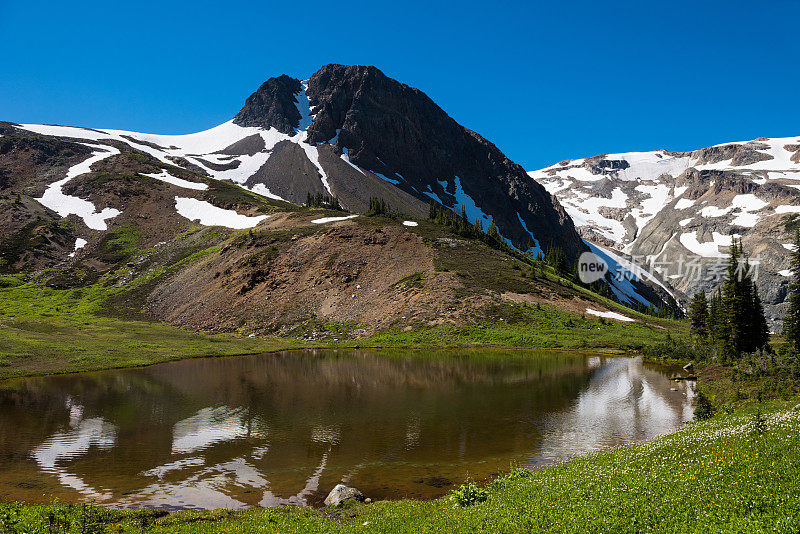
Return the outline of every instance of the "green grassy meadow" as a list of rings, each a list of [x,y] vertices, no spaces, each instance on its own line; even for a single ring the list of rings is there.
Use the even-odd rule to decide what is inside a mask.
[[[637,351],[647,345],[663,340],[668,330],[677,336],[687,328],[677,321],[648,318],[649,322],[624,323],[571,314],[546,305],[508,304],[491,308],[486,315],[463,325],[443,325],[385,332],[363,339],[346,339],[348,331],[358,325],[327,325],[331,339],[307,342],[294,338],[259,337],[250,339],[245,333],[208,334],[199,333],[162,323],[109,316],[105,309],[108,300],[119,294],[118,290],[97,284],[77,289],[54,289],[32,282],[11,283],[7,278],[6,287],[0,288],[0,379],[14,376],[82,371],[146,365],[185,358],[267,353],[282,350],[317,347],[346,348],[354,346],[412,348],[493,346],[551,349],[572,349],[617,352]]]

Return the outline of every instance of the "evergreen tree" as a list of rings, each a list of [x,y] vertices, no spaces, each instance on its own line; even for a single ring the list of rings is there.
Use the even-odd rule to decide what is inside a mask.
[[[796,353],[800,353],[800,229],[796,229],[794,239],[795,248],[790,257],[790,270],[792,275],[792,279],[789,285],[789,308],[784,319],[783,332],[787,342],[793,349]]]
[[[742,306],[740,313],[741,328],[738,346],[740,353],[750,353],[768,349],[769,332],[763,308],[754,279],[749,259],[744,252],[741,241],[739,241],[739,255],[742,260],[739,271],[738,282],[740,287]]]
[[[386,202],[383,198],[374,197],[370,197],[368,210],[366,214],[368,216],[372,216],[391,215],[391,208]]]
[[[727,274],[722,286],[722,319],[723,325],[719,342],[724,360],[735,357],[740,352],[738,344],[741,337],[740,332],[742,324],[740,318],[740,311],[742,304],[742,297],[737,280],[738,275],[739,253],[738,244],[734,241],[731,246],[731,251],[728,263]]]
[[[557,271],[564,274],[568,273],[568,263],[566,255],[560,247],[553,245],[551,245],[546,254],[546,262],[550,265]]]
[[[461,211],[459,222],[459,232],[464,233],[470,226],[470,224],[466,213],[465,206],[462,206]]]
[[[711,294],[708,304],[708,318],[707,327],[710,340],[713,341],[716,339],[716,334],[718,326],[719,303],[716,292]]]
[[[489,238],[494,241],[499,242],[500,242],[500,238],[499,233],[496,226],[493,221],[491,222],[489,227],[486,232]]]
[[[744,251],[741,241],[733,241],[725,280],[711,300],[709,308],[709,331],[713,342],[719,348],[723,361],[739,357],[743,354],[768,349],[769,333],[761,301],[754,280],[749,260]]]
[[[693,334],[700,340],[707,340],[709,333],[709,308],[705,293],[701,291],[695,294],[690,304],[689,315]]]

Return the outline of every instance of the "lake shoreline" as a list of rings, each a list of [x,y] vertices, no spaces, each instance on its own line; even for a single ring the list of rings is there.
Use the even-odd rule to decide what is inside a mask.
[[[358,340],[313,344],[309,344],[300,340],[294,340],[283,338],[262,338],[260,341],[281,346],[260,350],[246,351],[234,353],[185,355],[164,358],[146,362],[135,361],[111,363],[107,365],[101,364],[91,367],[74,369],[67,366],[63,368],[44,371],[0,368],[0,384],[18,378],[84,373],[118,369],[140,368],[186,360],[210,358],[229,358],[277,354],[282,352],[306,350],[377,350],[381,351],[400,350],[430,350],[434,351],[473,350],[494,350],[548,352],[604,356],[642,357],[645,362],[671,364],[682,363],[678,360],[646,357],[641,353],[613,347],[585,349],[515,345],[473,344],[436,344],[411,346],[400,344],[373,344]],[[248,338],[237,338],[243,340]]]
[[[641,358],[570,352],[471,349],[439,350],[306,350],[245,357],[191,359],[149,367],[15,379],[0,387],[0,404],[8,407],[0,416],[0,433],[13,427],[15,437],[0,448],[0,495],[37,504],[49,498],[93,500],[124,508],[150,506],[170,509],[267,506],[291,504],[318,505],[334,484],[345,480],[374,500],[431,499],[443,496],[468,477],[487,481],[514,464],[537,469],[597,450],[647,440],[675,430],[691,419],[695,386],[670,382],[674,366],[644,363]],[[232,481],[247,473],[235,486],[220,485],[218,468]],[[17,485],[26,480],[37,480],[36,490]]]
[[[448,497],[430,500],[377,501],[369,504],[349,503],[340,508],[318,509],[303,507],[165,512],[158,510],[124,510],[62,505],[19,505],[16,509],[22,523],[29,525],[45,523],[49,515],[60,513],[78,523],[87,517],[102,525],[113,525],[122,532],[137,532],[144,528],[152,532],[374,532],[463,531],[482,528],[497,532],[536,531],[585,532],[613,531],[630,526],[631,517],[641,526],[669,532],[694,521],[693,531],[738,532],[772,526],[779,520],[790,529],[800,524],[794,511],[800,507],[800,499],[790,491],[800,483],[800,474],[787,468],[800,456],[800,411],[790,408],[794,401],[773,403],[763,406],[767,429],[761,439],[751,438],[754,407],[750,405],[708,421],[693,422],[672,433],[647,442],[593,453],[527,473],[510,471],[486,483],[487,501],[463,508]],[[749,481],[760,483],[763,487],[737,484],[736,458],[751,458]],[[737,502],[761,495],[789,495],[779,503],[767,500],[757,509],[738,506]],[[771,476],[775,469],[786,476]],[[586,494],[576,501],[576,491]]]

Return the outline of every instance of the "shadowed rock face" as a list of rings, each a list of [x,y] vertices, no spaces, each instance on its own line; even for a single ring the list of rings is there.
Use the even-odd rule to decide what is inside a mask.
[[[274,128],[279,131],[286,134],[293,134],[298,126],[301,118],[300,114],[297,108],[295,94],[302,90],[300,81],[287,75],[282,75],[269,79],[260,86],[258,90],[247,98],[244,106],[234,118],[233,122],[238,125],[248,127]]]
[[[422,192],[434,193],[449,207],[458,207],[457,189],[459,184],[481,211],[492,218],[502,235],[522,249],[527,249],[534,242],[521,223],[520,218],[545,249],[551,242],[558,243],[571,256],[582,250],[583,246],[569,217],[544,189],[528,177],[522,167],[508,159],[499,149],[476,133],[462,127],[422,92],[389,78],[375,67],[326,65],[309,79],[307,93],[316,117],[307,132],[310,143],[333,143],[339,151],[347,149],[350,161],[359,166],[381,174],[399,182],[398,187],[429,202]]]
[[[479,219],[485,228],[493,221],[502,235],[523,251],[537,244],[544,250],[556,243],[572,258],[585,249],[568,215],[543,187],[529,178],[521,167],[509,159],[493,144],[457,123],[421,91],[389,78],[373,66],[325,65],[310,78],[305,92],[314,117],[303,142],[317,146],[332,145],[333,151],[361,169],[382,175],[396,194],[383,195],[385,187],[375,188],[375,179],[350,166],[323,165],[333,194],[350,196],[343,204],[351,210],[367,205],[370,197],[380,195],[400,203],[393,208],[409,214],[420,214],[433,197],[458,212],[465,204],[472,223]],[[299,80],[283,75],[266,81],[247,101],[234,120],[237,125],[271,128],[290,135],[295,133],[302,119],[297,107],[304,86]],[[285,157],[262,169],[248,181],[249,186],[262,182],[274,192],[279,190],[287,200],[302,202],[307,192],[318,193],[322,183],[316,171],[301,162],[306,157],[298,152],[292,163]],[[301,183],[313,183],[314,187],[286,186],[295,179]],[[360,197],[349,194],[361,190]]]

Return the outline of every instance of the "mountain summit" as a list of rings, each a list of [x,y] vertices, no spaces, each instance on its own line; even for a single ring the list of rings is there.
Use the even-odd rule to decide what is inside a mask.
[[[284,75],[269,79],[250,96],[232,122],[237,126],[269,129],[298,138],[260,149],[271,152],[271,156],[243,182],[249,187],[263,187],[289,201],[302,202],[309,193],[334,195],[346,208],[362,212],[372,196],[388,196],[387,200],[395,209],[421,215],[429,202],[434,201],[458,211],[464,210],[472,223],[480,221],[486,227],[494,223],[502,236],[518,249],[540,251],[556,242],[572,257],[583,247],[566,213],[541,186],[529,179],[523,168],[508,159],[499,149],[479,135],[461,126],[422,92],[390,78],[373,66],[325,65],[305,82]],[[314,174],[307,149],[297,150],[297,142],[316,147],[319,170]],[[231,154],[253,144],[243,143],[225,150]]]
[[[112,283],[124,296],[110,304],[119,313],[134,313],[196,328],[283,332],[329,320],[369,325],[371,331],[402,326],[408,317],[421,324],[468,320],[505,301],[560,303],[563,308],[602,311],[605,304],[549,278],[534,279],[505,245],[536,255],[556,248],[562,272],[586,247],[568,214],[541,185],[486,139],[458,124],[422,92],[392,79],[374,67],[326,65],[305,81],[283,75],[264,81],[229,122],[189,135],[160,135],[108,129],[0,122],[0,273],[26,274],[48,271],[47,284],[58,290]],[[608,280],[614,297],[633,306],[662,306],[665,296],[638,282]],[[430,204],[442,205],[485,229],[495,248],[489,247],[459,219],[457,232],[429,219]],[[391,207],[392,217],[362,217],[372,206]],[[132,293],[125,284],[155,277]]]
[[[294,134],[302,118],[297,106],[296,95],[302,90],[301,82],[286,75],[271,78],[262,84],[257,91],[248,97],[244,106],[234,118],[233,122],[238,125],[246,127],[274,128],[281,133]]]

